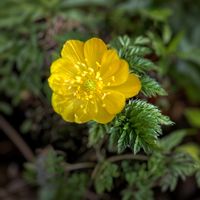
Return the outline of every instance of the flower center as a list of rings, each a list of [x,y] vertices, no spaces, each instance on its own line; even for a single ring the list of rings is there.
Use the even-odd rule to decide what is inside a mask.
[[[99,71],[87,66],[83,63],[79,63],[79,62],[74,66],[78,68],[78,72],[73,81],[73,85],[69,87],[67,88],[71,90],[73,90],[73,94],[77,99],[88,100],[86,101],[91,100],[92,103],[93,101],[93,99],[101,93],[104,85]]]
[[[87,80],[83,83],[84,90],[85,89],[87,91],[92,91],[96,89],[96,85],[95,81],[89,79]]]

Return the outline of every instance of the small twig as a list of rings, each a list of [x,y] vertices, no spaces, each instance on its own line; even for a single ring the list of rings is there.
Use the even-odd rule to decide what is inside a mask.
[[[99,165],[95,162],[81,162],[83,163],[79,163],[73,164],[65,163],[65,170],[68,171],[72,171],[81,169],[94,168],[96,169],[93,171],[96,171],[98,167],[96,166]],[[112,156],[107,159],[107,161],[112,162],[117,162],[123,160],[138,160],[145,161],[147,160],[147,156],[143,155],[123,154],[125,155],[122,155]],[[93,172],[94,174],[96,173],[94,172]]]
[[[82,162],[84,163],[79,163],[73,164],[65,163],[65,170],[68,171],[72,171],[82,169],[91,168],[95,168],[93,167],[97,164],[93,162]]]
[[[33,161],[34,159],[34,155],[31,149],[30,148],[25,142],[20,135],[10,124],[4,117],[0,115],[0,129],[4,130],[3,131],[15,145],[16,145],[23,155],[28,161]]]
[[[121,155],[113,156],[107,159],[108,161],[113,162],[117,162],[123,160],[139,160],[146,161],[148,159],[147,156],[143,155],[139,155],[127,154],[123,154],[125,155]]]

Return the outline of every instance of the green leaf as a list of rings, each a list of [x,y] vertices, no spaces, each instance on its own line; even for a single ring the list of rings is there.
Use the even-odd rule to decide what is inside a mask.
[[[192,49],[192,50],[181,52],[178,53],[178,56],[182,59],[195,63],[199,65],[200,65],[200,56],[199,58],[200,53],[200,49]]]
[[[182,31],[178,33],[171,41],[168,47],[167,48],[167,53],[169,54],[178,52],[177,51],[177,49],[181,42],[184,36],[185,32],[183,31]]]
[[[4,113],[4,114],[8,115],[12,114],[12,109],[11,105],[5,102],[0,101],[0,112]]]
[[[32,121],[28,119],[24,121],[20,127],[20,131],[25,134],[26,132],[27,134],[30,130],[32,126]]]
[[[156,53],[156,55],[161,56],[165,56],[166,54],[166,48],[164,44],[163,43],[162,39],[157,34],[152,32],[148,32],[147,34],[149,38],[150,38],[152,42],[152,46]]]
[[[157,66],[151,61],[147,59],[139,57],[140,56],[135,55],[135,56],[131,58],[125,57],[125,59],[129,62],[130,66],[130,68],[135,74],[135,72],[141,74],[139,73],[143,73],[150,70],[154,70],[157,69]]]
[[[194,173],[196,169],[196,165],[192,157],[187,154],[181,153],[176,153],[176,154],[172,156],[171,155],[167,163],[167,166],[165,174],[162,178],[160,182],[160,185],[162,189],[162,191],[167,191],[165,190],[170,189],[170,191],[173,191],[175,188],[177,184],[178,180],[178,178],[181,178],[183,180],[187,177],[185,176],[190,176]]]
[[[172,36],[172,32],[170,26],[167,24],[165,24],[163,28],[163,40],[166,45],[169,41],[170,41]]]
[[[110,191],[112,189],[113,185],[113,179],[119,176],[118,167],[118,165],[112,163],[105,161],[107,162],[104,162],[100,165],[96,175],[95,178],[95,188],[97,192],[98,193],[100,194],[107,190],[108,191]]]
[[[161,129],[161,125],[171,125],[173,124],[168,117],[162,115],[160,111],[157,107],[142,100],[135,100],[129,102],[124,111],[117,117],[113,123],[111,131],[111,135],[114,134],[118,131],[118,143],[117,141],[118,152],[122,152],[126,147],[130,147],[135,153],[139,152],[142,147],[146,153],[158,148],[158,136],[162,133]]]
[[[172,14],[172,10],[167,8],[163,9],[159,8],[161,9],[142,10],[141,9],[141,14],[153,20],[158,21],[165,22]]]
[[[175,147],[181,143],[184,138],[188,133],[188,130],[186,129],[181,129],[183,130],[179,130],[175,131],[161,139],[160,144],[162,147],[164,151],[169,151],[173,149]]]
[[[181,152],[189,154],[194,160],[200,161],[199,159],[200,157],[200,148],[197,144],[193,143],[186,143],[188,144],[184,144],[180,146],[176,149],[178,152]]]
[[[200,128],[200,109],[198,108],[187,108],[185,111],[185,115],[188,121],[191,125],[195,127]]]
[[[105,127],[105,125],[100,124],[93,122],[94,123],[90,123],[89,136],[89,146],[93,146],[99,143],[104,137],[107,131]]]
[[[140,149],[139,137],[137,134],[133,148],[134,155],[135,154],[137,154],[138,153]]]
[[[129,134],[126,133],[126,131],[124,131],[119,138],[117,144],[118,152],[120,153],[124,151],[126,149],[127,145],[128,143],[129,145]]]
[[[196,181],[199,189],[200,187],[200,170],[198,170],[195,175]]]
[[[147,76],[143,76],[141,79],[142,87],[142,92],[145,96],[149,97],[153,97],[158,95],[163,96],[167,95],[167,93],[160,85],[157,81]]]
[[[134,40],[134,45],[146,45],[150,44],[150,39],[148,37],[140,36],[138,37]]]

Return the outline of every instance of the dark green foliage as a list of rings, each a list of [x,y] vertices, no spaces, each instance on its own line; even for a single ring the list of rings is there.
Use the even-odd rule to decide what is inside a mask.
[[[200,171],[199,169],[195,175],[196,181],[199,188],[200,188]]]
[[[135,100],[129,102],[126,107],[123,113],[118,116],[114,121],[113,128],[111,134],[115,134],[117,138],[118,136],[117,143],[118,151],[121,152],[127,147],[131,148],[135,154],[140,151],[141,147],[145,152],[149,152],[155,149],[159,148],[157,143],[158,139],[158,136],[162,133],[161,129],[161,125],[171,125],[172,123],[169,118],[161,114],[160,110],[157,107],[142,100]],[[114,133],[117,132],[117,136],[116,133]]]
[[[194,160],[189,155],[181,153],[178,153],[171,156],[165,161],[166,163],[166,167],[167,167],[165,171],[164,177],[161,178],[160,185],[163,191],[166,191],[167,189],[174,190],[177,184],[178,178],[181,178],[183,181],[187,176],[191,176],[194,173],[196,169]]]
[[[35,165],[29,163],[25,166],[26,170],[24,174],[25,179],[31,184],[35,184],[37,183],[40,187],[39,195],[39,199],[44,200],[49,200],[62,199],[60,200],[71,199],[78,200],[82,198],[85,194],[88,182],[88,175],[84,173],[64,174],[65,170],[64,168],[63,157],[56,154],[54,150],[50,148],[45,150],[41,156],[36,160]]]
[[[87,174],[85,173],[75,173],[68,177],[63,181],[63,186],[62,184],[57,193],[56,199],[72,199],[76,200],[83,199],[83,197],[85,194],[88,183],[89,178]],[[77,192],[74,192],[75,191]]]
[[[94,122],[92,122],[91,124],[90,122],[89,137],[89,146],[93,146],[99,143],[104,137],[107,131],[106,129],[106,125],[101,125]]]
[[[149,199],[153,199],[153,192],[152,188],[156,186],[160,186],[164,192],[168,189],[174,190],[177,184],[178,179],[180,178],[183,180],[188,176],[190,176],[195,173],[198,169],[196,164],[192,157],[186,154],[182,153],[174,153],[171,155],[163,155],[159,153],[155,153],[149,158],[147,163],[139,164],[134,164],[127,161],[122,163],[122,167],[124,171],[125,177],[126,182],[127,180],[128,186],[122,193],[123,199],[136,199],[140,200],[144,199],[145,195],[148,195]],[[195,176],[198,177],[198,172]]]
[[[118,165],[114,164],[111,163],[106,161],[107,162],[100,163],[97,169],[97,171],[95,175],[95,182],[94,182],[97,193],[103,193],[105,191],[110,191],[112,189],[113,185],[113,179],[119,176],[118,167]]]

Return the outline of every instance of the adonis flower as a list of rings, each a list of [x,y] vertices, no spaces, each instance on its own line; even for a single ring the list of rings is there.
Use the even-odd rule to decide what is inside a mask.
[[[62,116],[65,121],[80,123],[83,123],[92,120],[105,124],[111,121],[117,113],[121,112],[125,105],[126,99],[137,95],[141,88],[141,82],[135,74],[129,72],[129,66],[127,62],[119,57],[115,49],[109,49],[102,40],[97,38],[93,38],[86,41],[85,43],[78,40],[70,40],[65,43],[61,52],[61,57],[52,63],[51,68],[51,75],[48,80],[50,86],[53,91],[52,100],[52,104],[55,111]]]

